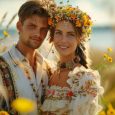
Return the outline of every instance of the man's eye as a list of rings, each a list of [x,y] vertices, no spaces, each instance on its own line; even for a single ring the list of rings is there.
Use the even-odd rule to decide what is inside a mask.
[[[34,25],[31,25],[27,26],[31,29],[33,29],[37,27]]]
[[[46,33],[48,32],[48,29],[47,28],[43,28],[42,30],[41,28],[41,32]]]

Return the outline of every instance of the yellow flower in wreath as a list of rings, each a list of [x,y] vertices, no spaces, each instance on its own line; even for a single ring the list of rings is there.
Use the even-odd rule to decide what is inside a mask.
[[[59,21],[60,17],[59,19],[59,16],[55,16],[56,21]]]
[[[49,25],[53,25],[53,22],[51,18],[48,18],[48,23]]]
[[[71,17],[73,20],[77,17],[75,15],[71,15]]]
[[[76,26],[79,27],[81,27],[82,26],[80,20],[77,20],[76,22]]]

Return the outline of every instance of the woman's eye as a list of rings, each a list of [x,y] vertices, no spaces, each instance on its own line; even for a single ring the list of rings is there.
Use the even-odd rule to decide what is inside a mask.
[[[73,37],[76,35],[74,34],[68,34],[68,36]]]
[[[56,33],[55,31],[55,35],[61,34],[61,32],[57,31]]]

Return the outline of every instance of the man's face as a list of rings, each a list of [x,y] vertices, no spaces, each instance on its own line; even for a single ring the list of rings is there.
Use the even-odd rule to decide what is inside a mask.
[[[46,17],[40,17],[36,15],[32,15],[34,16],[28,17],[22,24],[20,20],[17,24],[17,27],[19,31],[20,35],[19,44],[20,42],[23,47],[23,45],[29,48],[36,49],[41,45],[47,34],[48,30],[48,22]]]

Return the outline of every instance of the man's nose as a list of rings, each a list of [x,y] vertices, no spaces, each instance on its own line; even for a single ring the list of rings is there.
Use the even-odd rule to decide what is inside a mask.
[[[36,29],[35,33],[34,31],[34,36],[39,37],[40,35],[40,29]]]

